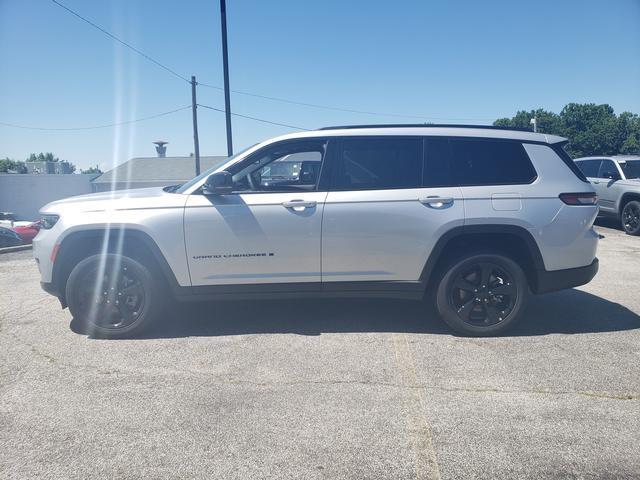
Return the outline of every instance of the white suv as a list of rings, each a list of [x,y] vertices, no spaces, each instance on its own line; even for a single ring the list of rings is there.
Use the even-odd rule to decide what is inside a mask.
[[[598,271],[596,252],[598,237],[592,226],[598,212],[594,189],[562,149],[563,137],[486,127],[437,126],[433,125],[336,127],[282,136],[253,146],[213,170],[205,172],[177,189],[145,189],[86,195],[50,203],[41,210],[43,227],[33,243],[45,290],[57,296],[77,320],[87,323],[94,336],[121,337],[140,332],[161,312],[163,302],[169,295],[179,300],[212,299],[288,298],[296,296],[433,298],[440,315],[456,332],[471,335],[492,335],[503,331],[521,316],[529,293],[543,293],[588,283]]]
[[[594,185],[598,198],[600,209],[600,214],[616,218],[620,221],[625,232],[631,235],[640,235],[640,156],[635,155],[620,155],[608,157],[604,156],[579,158],[574,160],[582,172]]]

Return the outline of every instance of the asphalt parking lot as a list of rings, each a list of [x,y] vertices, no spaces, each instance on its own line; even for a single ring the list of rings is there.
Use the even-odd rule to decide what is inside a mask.
[[[68,310],[61,310],[56,300],[40,290],[37,270],[29,251],[0,255],[0,478],[324,478],[328,479],[471,478],[640,478],[640,240],[609,227],[600,225],[600,272],[591,284],[580,288],[533,298],[524,321],[505,338],[474,339],[455,337],[419,303],[394,301],[293,301],[191,305],[171,312],[147,338],[121,341],[96,340],[76,332]]]

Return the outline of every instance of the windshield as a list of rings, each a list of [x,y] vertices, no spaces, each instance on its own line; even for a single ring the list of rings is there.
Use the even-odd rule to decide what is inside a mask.
[[[627,179],[635,179],[640,178],[640,159],[636,160],[633,160],[622,163],[620,165]]]
[[[232,156],[227,158],[224,162],[217,164],[206,170],[199,175],[177,188],[174,192],[179,194],[183,193],[199,182],[201,180],[207,177],[221,166],[238,157],[242,155],[257,144],[254,144],[244,149],[238,153]]]

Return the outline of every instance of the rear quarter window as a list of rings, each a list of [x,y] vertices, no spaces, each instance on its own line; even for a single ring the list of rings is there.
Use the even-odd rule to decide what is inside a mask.
[[[451,150],[451,169],[450,173],[453,183],[462,186],[493,185],[526,184],[533,182],[537,176],[536,172],[521,142],[496,140],[450,138]]]

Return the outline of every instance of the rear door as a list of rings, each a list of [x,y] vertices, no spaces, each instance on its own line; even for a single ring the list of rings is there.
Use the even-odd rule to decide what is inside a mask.
[[[327,145],[326,139],[283,142],[257,151],[240,164],[230,168],[234,183],[234,193],[226,195],[205,195],[200,192],[193,193],[187,201],[184,220],[186,250],[192,286],[215,285],[284,284],[304,290],[320,289],[320,240],[322,213],[327,192],[318,189],[319,176]],[[301,168],[311,163],[312,168]]]
[[[369,289],[362,282],[388,282],[384,287],[394,288],[417,287],[424,265],[436,241],[447,229],[464,224],[464,210],[460,189],[436,181],[441,173],[437,168],[430,170],[424,161],[424,153],[439,155],[443,145],[426,141],[421,137],[403,137],[399,136],[371,137],[362,136],[339,139],[331,167],[331,187],[325,205],[322,230],[322,280],[324,289]]]

